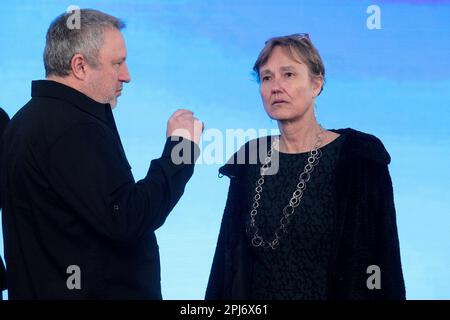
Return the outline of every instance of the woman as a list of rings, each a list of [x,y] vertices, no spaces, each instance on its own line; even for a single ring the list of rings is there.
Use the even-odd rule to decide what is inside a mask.
[[[318,123],[314,113],[315,99],[323,89],[325,71],[321,57],[306,33],[274,38],[267,41],[254,66],[265,110],[269,117],[277,121],[281,136],[270,137],[265,145],[260,138],[257,144],[248,143],[218,172],[231,178],[230,187],[205,299],[405,299],[405,290],[401,266],[392,185],[388,169],[390,157],[380,140],[373,136],[352,129],[326,130]],[[236,164],[236,160],[243,155],[248,159],[262,151],[268,154],[257,164]],[[268,172],[276,167],[276,174]]]

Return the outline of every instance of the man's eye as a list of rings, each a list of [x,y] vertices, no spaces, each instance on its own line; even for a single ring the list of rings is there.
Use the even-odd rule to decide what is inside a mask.
[[[263,76],[262,79],[263,82],[266,81],[270,80],[272,78],[269,76]]]
[[[286,75],[286,77],[290,78],[294,76],[294,73],[290,72],[288,72],[284,75]]]

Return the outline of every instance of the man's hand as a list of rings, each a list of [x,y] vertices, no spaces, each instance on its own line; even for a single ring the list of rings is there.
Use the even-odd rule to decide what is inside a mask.
[[[179,109],[172,114],[168,121],[167,128],[166,137],[175,136],[180,136],[184,138],[189,139],[199,145],[201,136],[204,129],[204,123],[197,118],[193,116],[193,112],[189,110],[183,109]]]

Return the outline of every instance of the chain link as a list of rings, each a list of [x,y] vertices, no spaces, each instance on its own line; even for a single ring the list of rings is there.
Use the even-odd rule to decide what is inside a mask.
[[[322,145],[322,134],[324,133],[324,129],[320,125],[320,130],[313,148],[309,153],[308,159],[303,171],[299,176],[299,181],[294,192],[293,193],[288,205],[283,208],[283,214],[280,220],[280,226],[274,231],[274,238],[270,241],[265,241],[259,233],[259,229],[256,224],[256,217],[258,213],[257,209],[260,205],[259,202],[261,198],[262,188],[265,181],[265,173],[269,167],[274,149],[278,149],[279,143],[279,137],[275,138],[264,162],[261,168],[261,177],[256,181],[255,195],[253,199],[252,209],[250,213],[250,223],[249,230],[254,232],[251,242],[254,247],[270,248],[274,250],[278,247],[281,237],[288,232],[287,227],[290,222],[290,218],[295,213],[295,208],[299,206],[305,190],[306,188],[306,183],[310,180],[312,171],[314,170],[314,167],[318,165],[321,154],[320,146]]]

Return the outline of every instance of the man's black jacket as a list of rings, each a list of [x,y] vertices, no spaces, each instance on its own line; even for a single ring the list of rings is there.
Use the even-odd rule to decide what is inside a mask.
[[[13,118],[4,135],[2,179],[1,186],[4,202],[3,218],[4,228],[5,258],[10,299],[161,299],[159,251],[154,231],[162,225],[169,213],[183,194],[185,185],[193,173],[194,164],[174,164],[171,159],[171,153],[177,142],[167,140],[161,158],[152,161],[147,174],[142,180],[135,182],[125,155],[109,104],[98,103],[74,89],[53,81],[33,81],[32,86],[32,98]],[[199,148],[191,141],[181,140],[192,148]]]

